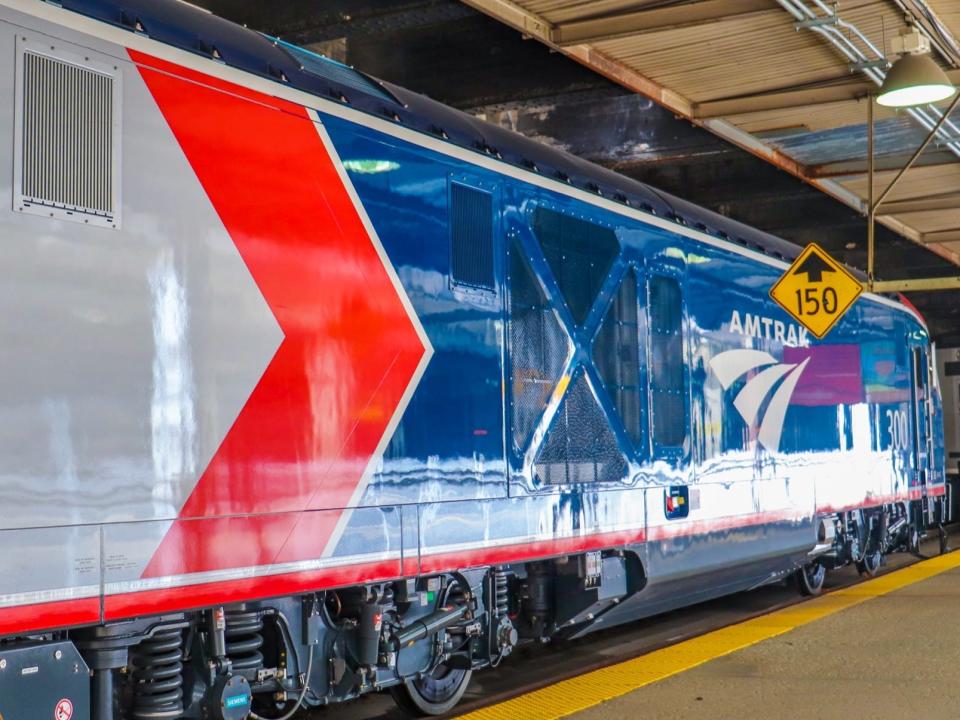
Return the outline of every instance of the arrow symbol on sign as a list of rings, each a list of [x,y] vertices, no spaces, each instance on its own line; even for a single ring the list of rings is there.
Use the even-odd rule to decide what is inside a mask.
[[[817,252],[812,252],[791,274],[796,275],[807,274],[809,283],[818,283],[822,281],[822,276],[824,272],[836,272]]]

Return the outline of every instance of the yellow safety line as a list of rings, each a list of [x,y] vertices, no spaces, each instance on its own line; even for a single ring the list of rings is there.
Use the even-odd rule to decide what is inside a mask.
[[[814,599],[737,624],[729,626],[630,660],[593,671],[461,716],[459,720],[553,720],[579,712],[637,689],[763,641],[866,601],[903,588],[960,566],[960,552],[954,552],[917,563],[856,585],[828,593]]]

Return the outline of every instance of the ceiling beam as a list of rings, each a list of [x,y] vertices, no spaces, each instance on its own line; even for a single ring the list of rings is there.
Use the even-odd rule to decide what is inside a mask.
[[[960,229],[947,229],[943,230],[922,233],[921,240],[924,244],[933,243],[955,242],[960,241]]]
[[[522,8],[509,0],[461,0],[465,4],[491,16],[518,30],[526,36],[537,39],[610,80],[634,92],[640,93],[676,113],[688,118],[692,117],[692,104],[688,99],[588,45],[577,45],[562,47],[552,40],[553,26],[537,15]]]
[[[867,286],[869,290],[879,293],[892,292],[909,292],[951,290],[960,290],[960,276],[954,277],[948,277],[882,281],[875,281]]]
[[[747,95],[723,98],[697,103],[694,109],[695,117],[703,119],[796,108],[838,102],[859,100],[878,89],[874,83],[859,81],[850,81],[825,85],[778,89],[774,91],[755,93]],[[946,73],[954,84],[960,84],[960,70],[951,70]]]
[[[681,27],[689,27],[714,22],[730,17],[781,9],[771,0],[701,0],[687,3],[569,22],[556,25],[551,33],[551,40],[558,45],[565,46],[596,42],[637,35],[648,32]]]
[[[952,209],[960,209],[960,192],[950,192],[913,199],[907,199],[883,203],[877,211],[877,215],[896,215]]]
[[[550,44],[553,26],[536,14],[526,10],[508,0],[462,0],[465,4],[489,15],[513,27],[528,36]]]
[[[817,165],[810,165],[805,168],[805,175],[811,179],[820,179],[854,177],[866,175],[868,171],[866,158],[855,158]],[[949,165],[956,165],[960,160],[949,151],[930,151],[918,158],[912,167],[929,167]],[[875,160],[875,171],[879,173],[899,171],[910,160],[911,154],[879,155]]]
[[[695,107],[695,118],[710,118],[795,108],[829,103],[862,99],[872,90],[877,88],[875,84],[863,82],[848,82],[834,85],[754,94],[708,101],[699,103]]]

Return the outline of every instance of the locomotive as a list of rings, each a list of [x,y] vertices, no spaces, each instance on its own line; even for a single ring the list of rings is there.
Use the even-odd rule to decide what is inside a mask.
[[[0,717],[112,720],[287,718],[299,711],[386,689],[412,714],[443,714],[456,705],[475,670],[500,663],[520,643],[570,639],[684,605],[790,578],[807,594],[820,591],[827,570],[852,563],[872,575],[888,551],[911,547],[940,516],[945,484],[940,400],[928,331],[921,316],[901,298],[866,293],[823,341],[813,338],[773,303],[766,292],[799,251],[794,245],[177,0],[0,0],[0,192],[2,343],[0,383]]]

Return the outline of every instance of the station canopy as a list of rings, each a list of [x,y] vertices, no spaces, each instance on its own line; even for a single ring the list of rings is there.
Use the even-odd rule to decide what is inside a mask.
[[[960,83],[960,4],[953,0],[844,0],[838,4],[817,0],[701,0],[690,2],[619,0],[462,0],[467,4],[537,39],[629,89],[649,97],[676,113],[799,177],[862,213],[867,214],[867,98],[876,92],[892,61],[896,61],[896,38],[914,28],[930,41],[931,55],[955,85]],[[946,121],[938,135],[879,209],[877,221],[955,264],[960,264],[960,119]],[[919,147],[950,101],[900,111],[875,105],[876,193],[886,187]]]

